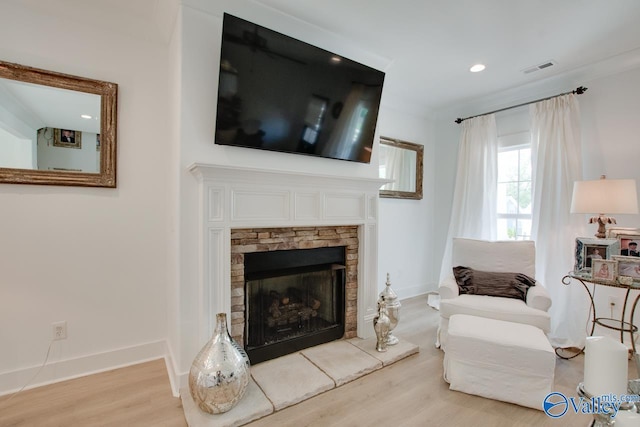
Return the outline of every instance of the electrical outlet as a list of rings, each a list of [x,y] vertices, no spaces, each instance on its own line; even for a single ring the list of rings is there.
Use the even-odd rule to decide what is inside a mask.
[[[62,340],[67,339],[67,322],[65,321],[59,321],[61,322],[56,322],[52,323],[53,335],[53,340]]]

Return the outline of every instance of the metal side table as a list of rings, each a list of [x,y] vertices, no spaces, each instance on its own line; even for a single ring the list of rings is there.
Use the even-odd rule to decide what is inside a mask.
[[[562,283],[568,287],[574,281],[579,282],[587,292],[590,300],[592,316],[591,325],[589,336],[593,335],[596,324],[620,332],[620,341],[624,344],[624,334],[629,333],[631,340],[633,355],[637,355],[636,347],[633,334],[638,332],[638,327],[634,323],[635,312],[640,298],[640,293],[636,297],[632,305],[631,313],[628,321],[625,320],[626,310],[631,290],[640,290],[640,284],[634,283],[630,285],[621,284],[617,282],[606,281],[580,275],[573,273],[569,273],[562,278]],[[606,286],[626,289],[621,315],[619,319],[608,317],[598,317],[594,301],[596,288],[598,286]],[[557,356],[563,359],[571,359],[583,352],[584,346],[580,351],[570,356],[565,356],[559,353],[567,350],[559,348],[555,350]],[[595,285],[592,292],[587,285],[589,283]]]

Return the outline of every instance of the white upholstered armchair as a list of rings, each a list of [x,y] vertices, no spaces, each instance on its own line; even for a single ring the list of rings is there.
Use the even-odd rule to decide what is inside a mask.
[[[550,316],[547,312],[551,305],[551,300],[547,291],[539,282],[528,288],[525,300],[495,296],[468,294],[460,294],[458,285],[452,272],[439,286],[440,302],[440,322],[435,345],[446,350],[446,344],[449,318],[455,314],[463,314],[532,325],[537,327],[546,333],[550,331]],[[452,244],[452,267],[462,266],[486,272],[507,273],[521,273],[535,279],[535,243],[531,241],[489,241],[458,238],[454,238]]]

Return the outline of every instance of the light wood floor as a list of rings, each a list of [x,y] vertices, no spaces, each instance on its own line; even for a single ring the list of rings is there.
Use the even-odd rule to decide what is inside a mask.
[[[23,391],[7,402],[9,396],[0,397],[0,426],[60,427],[111,426],[186,426],[180,398],[173,398],[164,359],[159,360]]]
[[[402,301],[401,318],[395,334],[420,346],[420,353],[340,387],[251,423],[250,427],[273,426],[360,426],[368,424],[399,426],[417,426],[434,425],[489,427],[538,426],[567,427],[588,425],[591,420],[588,415],[575,415],[570,411],[560,419],[554,420],[546,416],[543,412],[449,390],[442,377],[442,352],[433,346],[439,313],[427,305],[425,296]],[[17,395],[8,402],[8,396],[0,397],[0,426],[74,426],[186,426],[180,399],[172,397],[164,361],[160,360],[25,391]],[[580,356],[571,360],[557,360],[555,390],[569,396],[576,396],[575,387],[582,379],[584,358]],[[635,375],[635,368],[630,364],[629,375]]]

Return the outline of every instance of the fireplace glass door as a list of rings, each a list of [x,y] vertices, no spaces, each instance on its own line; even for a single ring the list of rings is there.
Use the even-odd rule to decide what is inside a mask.
[[[345,266],[340,263],[324,264],[279,268],[245,274],[246,281],[245,288],[246,303],[245,324],[245,348],[253,364],[298,351],[305,348],[341,338],[344,333],[344,298]]]

